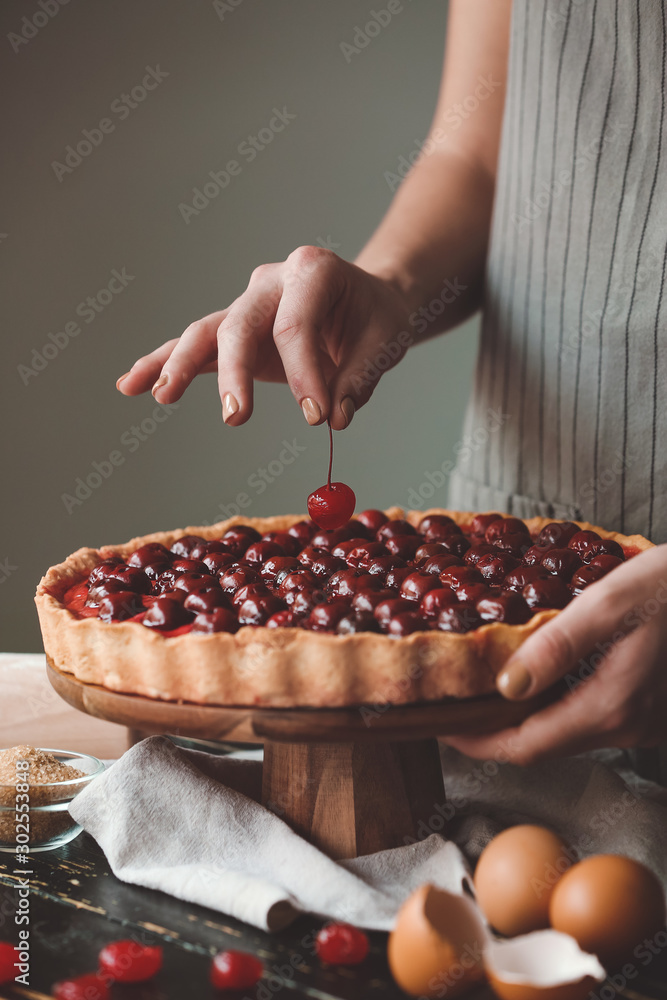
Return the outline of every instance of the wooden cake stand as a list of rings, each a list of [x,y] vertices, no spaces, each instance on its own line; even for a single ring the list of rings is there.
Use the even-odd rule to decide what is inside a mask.
[[[445,798],[437,735],[479,734],[513,726],[554,698],[553,694],[522,702],[508,702],[497,695],[414,704],[323,709],[293,708],[223,707],[161,701],[119,692],[79,681],[48,662],[47,671],[52,686],[66,702],[87,714],[149,733],[166,733],[186,737],[264,743],[262,802],[285,820],[294,830],[334,858],[352,858],[412,842],[429,829],[442,829],[442,808]]]

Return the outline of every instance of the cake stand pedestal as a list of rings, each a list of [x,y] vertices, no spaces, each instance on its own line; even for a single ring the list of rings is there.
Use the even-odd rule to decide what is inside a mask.
[[[262,802],[308,840],[336,859],[355,857],[414,842],[430,830],[443,830],[442,809],[446,800],[436,736],[481,734],[515,725],[554,698],[554,693],[524,702],[509,702],[496,695],[407,705],[373,706],[324,709],[299,708],[223,707],[170,702],[121,693],[81,681],[55,667],[47,658],[47,671],[52,686],[65,701],[82,712],[147,733],[172,734],[184,737],[264,743]]]

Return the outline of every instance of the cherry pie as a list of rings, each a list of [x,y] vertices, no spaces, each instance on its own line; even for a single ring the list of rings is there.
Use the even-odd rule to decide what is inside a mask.
[[[580,523],[535,518],[525,521],[495,513],[474,514],[440,510],[409,513],[396,509],[364,511],[335,530],[326,531],[296,515],[253,519],[237,517],[210,527],[153,534],[116,546],[81,549],[47,572],[38,587],[36,599],[46,653],[55,666],[82,681],[153,698],[219,705],[322,706],[397,703],[480,695],[494,690],[494,677],[517,646],[583,590],[652,543],[640,536],[628,537]]]

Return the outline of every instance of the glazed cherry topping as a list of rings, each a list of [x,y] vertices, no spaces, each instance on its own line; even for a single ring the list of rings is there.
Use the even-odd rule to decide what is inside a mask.
[[[405,577],[401,585],[399,593],[402,598],[415,602],[421,602],[428,592],[436,589],[440,586],[438,578],[434,575],[418,571],[414,571]]]
[[[508,552],[520,560],[531,546],[531,540],[529,535],[517,533],[509,533],[501,535],[493,541],[492,545],[495,549]]]
[[[113,569],[106,579],[111,580],[116,580],[124,585],[124,589],[139,594],[146,594],[150,592],[151,588],[151,583],[144,571],[140,568],[127,565],[119,565]]]
[[[602,578],[609,571],[598,565],[588,564],[581,567],[572,577],[570,584],[570,590],[575,597],[584,591],[588,586]]]
[[[258,531],[250,526],[240,524],[232,527],[225,532],[222,539],[229,551],[238,556],[243,555],[249,546],[253,543],[261,540],[261,536]]]
[[[193,613],[185,608],[183,604],[171,597],[163,595],[156,598],[147,610],[141,622],[147,627],[169,631],[177,629],[193,621]]]
[[[61,981],[52,985],[51,992],[55,1000],[109,1000],[111,994],[104,978],[96,974],[87,974],[76,978]]]
[[[402,519],[394,519],[386,522],[379,528],[376,534],[376,540],[386,543],[387,539],[403,535],[417,535],[416,530],[409,522]],[[421,537],[418,544],[422,544]]]
[[[373,535],[378,531],[381,526],[389,520],[386,514],[382,511],[375,509],[368,509],[358,514],[356,520],[363,524],[366,529]]]
[[[387,555],[385,556],[379,556],[372,559],[368,566],[368,572],[372,575],[376,575],[385,580],[387,575],[391,570],[398,569],[407,568],[407,563],[401,558],[394,556]]]
[[[517,593],[521,593],[526,584],[533,582],[538,579],[544,579],[547,575],[547,570],[541,566],[528,566],[522,565],[511,571],[505,578],[503,586],[505,589],[513,591]]]
[[[353,568],[358,568],[367,569],[372,561],[376,558],[386,554],[386,550],[382,543],[375,541],[364,541],[350,549],[344,557],[348,565]]]
[[[440,540],[446,551],[452,555],[463,557],[471,546],[470,540],[460,533],[458,534],[452,534]]]
[[[262,541],[268,541],[279,545],[283,550],[286,555],[294,556],[298,553],[300,546],[297,539],[286,531],[271,531],[262,535]]]
[[[421,601],[419,610],[425,617],[435,619],[443,609],[451,607],[457,600],[455,593],[449,588],[441,588],[430,590]]]
[[[299,569],[300,565],[295,556],[277,555],[268,558],[263,564],[260,572],[263,579],[270,581],[273,580],[280,582],[278,578],[282,579],[289,573]]]
[[[346,563],[341,559],[339,559],[327,552],[322,552],[315,557],[312,561],[309,568],[312,573],[322,581],[338,571],[346,569]]]
[[[189,558],[192,552],[195,548],[206,544],[206,540],[199,536],[191,535],[184,535],[173,543],[171,547],[171,553],[177,556],[185,558]]]
[[[212,611],[207,613],[205,612],[198,613],[193,622],[191,631],[197,633],[203,633],[207,634],[219,632],[235,633],[239,627],[239,623],[235,614],[226,608],[216,608]]]
[[[133,617],[143,611],[143,604],[139,595],[130,591],[121,591],[116,593],[112,593],[101,599],[98,612],[99,619],[106,622],[123,621]]]
[[[483,557],[476,563],[476,568],[481,574],[489,585],[501,585],[506,575],[518,566],[518,560],[509,554],[500,552],[496,555],[488,555]]]
[[[212,962],[210,976],[211,983],[216,988],[222,990],[245,990],[250,989],[261,979],[263,972],[263,964],[258,958],[248,953],[237,951],[225,951],[217,953]]]
[[[126,589],[123,583],[115,579],[108,579],[94,585],[89,588],[85,603],[86,607],[98,607],[102,599],[110,594],[125,591]]]
[[[365,588],[356,592],[352,599],[352,606],[355,611],[362,612],[374,612],[375,608],[382,602],[397,597],[396,591],[391,589],[386,588],[377,590],[372,590]]]
[[[386,574],[385,583],[387,587],[400,590],[403,582],[412,572],[412,568],[406,565],[404,568],[395,568],[391,570]]]
[[[490,512],[488,513],[475,515],[471,523],[471,534],[479,536],[483,536],[491,523],[503,519],[503,515],[496,512]]]
[[[249,584],[242,587],[231,595],[227,595],[233,607],[238,608],[247,599],[253,597],[266,596],[272,593],[264,582],[259,583]]]
[[[607,553],[603,553],[593,557],[588,565],[598,567],[604,570],[605,574],[615,568],[622,565],[623,559]]]
[[[512,625],[525,623],[530,617],[531,613],[529,608],[522,596],[510,591],[495,596],[491,596],[483,598],[477,602],[476,608],[482,620],[486,622],[504,622]]]
[[[333,461],[333,431],[329,422],[329,434],[330,450],[327,483],[309,495],[307,502],[308,512],[311,518],[320,528],[328,530],[338,528],[346,524],[353,514],[356,503],[356,497],[350,487],[340,482],[332,482],[331,477]]]
[[[220,540],[209,540],[195,546],[190,553],[190,558],[197,560],[204,560],[206,556],[214,554],[224,554],[231,556],[232,554],[226,544]]]
[[[560,548],[567,547],[572,537],[580,531],[579,527],[571,521],[564,521],[562,522],[553,522],[545,526],[540,532],[536,540],[537,544],[541,546],[551,546]]]
[[[421,541],[418,536],[406,535],[399,535],[387,538],[384,543],[386,551],[395,556],[405,560],[412,560],[417,550],[421,545]]]
[[[449,554],[437,554],[430,557],[418,566],[421,571],[429,574],[438,575],[447,569],[454,567],[463,567],[463,561],[460,557]]]
[[[241,604],[238,611],[238,620],[241,625],[263,625],[274,614],[279,611],[284,609],[284,603],[278,598],[270,594],[247,597]]]
[[[172,559],[172,555],[168,549],[163,545],[159,543],[148,543],[133,552],[127,561],[128,566],[135,567],[142,569],[149,565],[154,565],[159,563],[170,564]]]
[[[336,571],[329,579],[325,589],[329,595],[344,597],[352,596],[360,590],[380,589],[381,581],[376,577],[357,569],[350,568]]]
[[[483,579],[482,574],[475,567],[463,566],[455,567],[449,567],[442,572],[439,577],[440,582],[443,586],[448,587],[455,591],[464,583],[482,583]]]
[[[573,549],[567,548],[553,548],[543,555],[540,565],[543,569],[565,581],[569,581],[576,570],[580,568],[581,564],[581,559]]]
[[[522,591],[522,595],[529,608],[546,608],[559,609],[563,608],[568,604],[572,597],[565,582],[557,576],[551,576],[543,579],[536,579],[526,584]]]
[[[261,578],[257,570],[251,567],[243,566],[237,564],[233,564],[225,570],[219,578],[220,585],[225,592],[233,592],[248,584],[260,582]]]
[[[473,630],[480,626],[482,622],[480,615],[472,603],[464,602],[458,602],[442,609],[439,613],[437,619],[437,628],[442,631],[452,632],[460,634]]]
[[[349,614],[351,608],[350,601],[343,599],[336,599],[329,603],[321,603],[316,605],[311,611],[307,623],[307,627],[315,631],[331,631],[335,629],[342,618]]]
[[[303,569],[288,573],[282,580],[278,588],[278,595],[284,598],[289,592],[313,589],[318,586],[316,577],[309,570]]]
[[[349,614],[340,619],[336,627],[336,633],[340,635],[346,635],[364,632],[381,632],[380,627],[372,612],[364,611]]]
[[[541,565],[542,558],[557,546],[546,545],[544,546],[535,544],[529,547],[524,554],[522,560],[523,564],[527,566],[537,566]]]
[[[89,576],[89,583],[93,585],[109,578],[114,570],[121,565],[123,565],[123,560],[119,557],[114,557],[105,560],[96,566],[91,572]]]
[[[293,611],[285,609],[277,612],[270,617],[266,623],[266,628],[275,628],[296,627],[298,624],[298,619]]]
[[[576,552],[583,561],[586,555],[594,546],[602,541],[598,533],[590,530],[580,530],[571,537],[568,543],[568,547]]]
[[[243,563],[258,568],[263,564],[271,557],[280,556],[285,556],[285,551],[281,545],[271,541],[259,541],[251,544],[247,549],[243,557]]]
[[[369,951],[369,942],[367,936],[361,931],[351,925],[343,923],[330,923],[320,930],[316,938],[316,951],[321,961],[329,964],[344,965],[356,965],[361,963],[366,957]]]
[[[289,528],[287,533],[291,536],[295,538],[298,546],[302,547],[309,543],[311,538],[315,533],[318,527],[310,520],[305,519],[297,522]]]
[[[310,540],[310,545],[316,548],[324,549],[331,552],[338,543],[350,540],[366,540],[366,531],[356,520],[351,520],[340,527],[333,530],[322,530],[315,533]]]
[[[485,582],[467,581],[463,581],[454,593],[458,601],[476,604],[478,600],[491,594],[491,590]]]
[[[229,608],[229,597],[218,587],[213,589],[202,591],[194,591],[186,595],[183,605],[185,609],[193,613],[208,612],[212,611],[216,608],[223,607]],[[163,601],[166,598],[158,598]]]
[[[386,625],[386,630],[387,634],[393,637],[400,637],[411,634],[415,632],[425,630],[429,627],[423,615],[416,611],[405,611],[391,617]]]
[[[485,541],[490,544],[502,536],[510,534],[517,534],[529,537],[529,532],[527,527],[524,522],[514,517],[507,517],[494,520],[487,527],[485,533]]]
[[[419,523],[417,530],[422,535],[426,535],[435,527],[446,527],[456,532],[460,532],[460,528],[452,518],[446,515],[426,515]]]
[[[613,539],[602,539],[598,542],[594,542],[584,554],[583,559],[584,563],[590,563],[596,557],[600,555],[607,555],[615,557],[621,561],[625,558],[622,547]]]
[[[188,594],[203,591],[215,589],[219,589],[220,585],[217,579],[206,573],[192,572],[187,572],[179,575],[174,582],[173,590],[181,590]]]
[[[162,948],[158,946],[153,947],[143,946],[131,940],[119,940],[106,945],[100,952],[98,961],[100,971],[105,973],[117,982],[128,983],[140,982],[151,978],[162,968]]]
[[[341,540],[332,545],[329,550],[335,557],[347,560],[348,553],[359,546],[367,544],[367,539],[360,537],[353,537],[355,538]],[[384,553],[384,547],[381,546],[381,552]]]
[[[384,628],[392,617],[396,615],[414,610],[414,605],[397,597],[385,599],[377,604],[373,612],[380,625]]]
[[[288,592],[284,599],[285,603],[296,618],[301,619],[308,617],[313,609],[317,606],[325,602],[327,596],[322,590],[312,588],[304,590]]]
[[[466,552],[462,560],[469,565],[475,565],[486,555],[495,555],[498,548],[485,542],[481,542],[472,545]]]

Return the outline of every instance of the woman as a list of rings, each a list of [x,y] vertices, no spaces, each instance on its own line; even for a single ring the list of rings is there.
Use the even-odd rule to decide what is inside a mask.
[[[128,396],[151,390],[160,403],[175,402],[198,373],[217,370],[225,422],[236,427],[252,412],[253,379],[287,382],[310,425],[329,419],[335,429],[344,429],[372,394],[379,370],[373,358],[398,362],[410,345],[449,330],[483,306],[484,322],[475,383],[467,414],[467,433],[486,423],[489,411],[502,414],[500,430],[453,472],[451,507],[580,519],[667,542],[667,510],[662,502],[667,472],[661,444],[667,432],[667,412],[662,404],[666,381],[663,290],[667,260],[667,152],[665,140],[666,12],[662,0],[456,0],[451,0],[443,82],[433,124],[421,156],[401,186],[383,222],[353,265],[324,249],[300,246],[285,261],[256,268],[244,293],[227,308],[193,323],[183,334],[137,362],[117,385]],[[490,758],[500,744],[513,747],[517,763],[608,746],[652,745],[659,741],[667,700],[667,545],[657,545],[598,582],[526,642],[498,676],[498,689],[509,699],[529,698],[564,676],[571,693],[517,727],[486,738],[449,741],[470,755]]]

